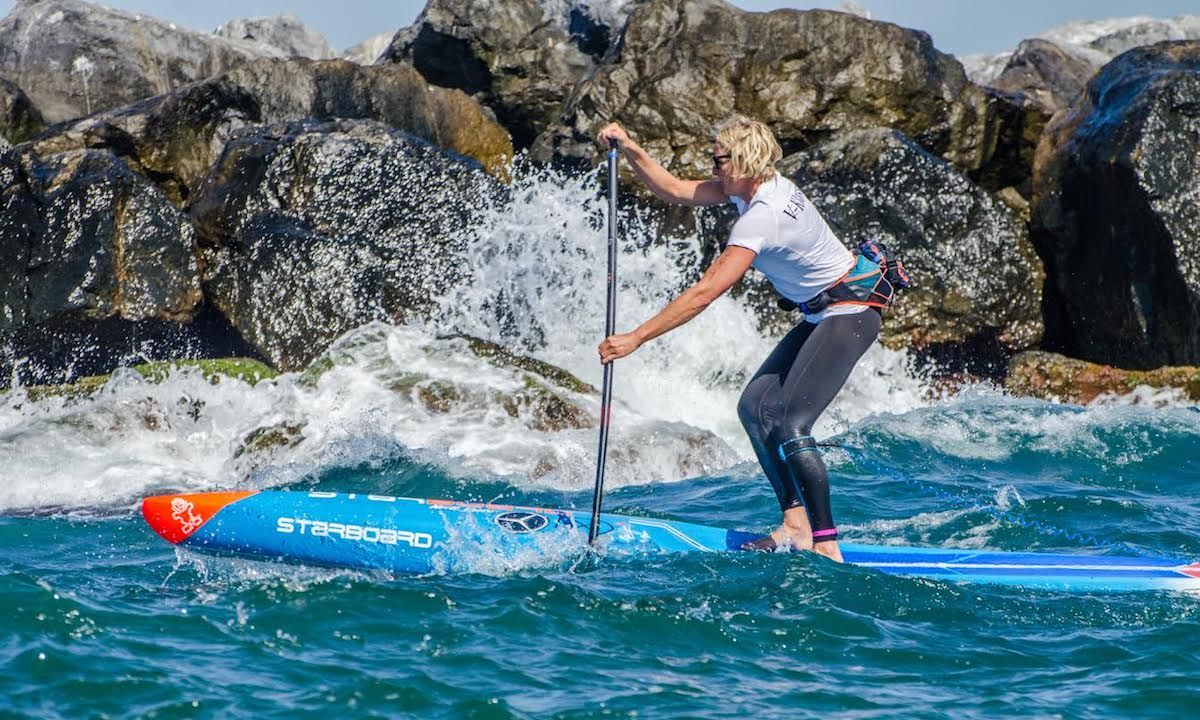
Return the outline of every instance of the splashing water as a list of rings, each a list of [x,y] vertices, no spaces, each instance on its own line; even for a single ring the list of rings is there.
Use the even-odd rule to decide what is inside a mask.
[[[602,339],[606,260],[606,199],[598,192],[599,172],[571,177],[546,169],[517,177],[508,206],[485,209],[480,220],[479,240],[472,244],[464,264],[471,269],[467,282],[444,297],[436,324],[523,349],[596,385],[603,374],[596,348]],[[752,308],[727,294],[682,328],[652,341],[616,364],[614,386],[615,401],[638,414],[710,430],[737,449],[743,460],[753,457],[735,414],[736,400],[743,387],[778,339],[760,334]],[[660,236],[651,213],[625,210],[619,220],[617,331],[628,331],[662,308],[697,277],[702,254],[699,236]],[[876,346],[861,360],[846,387],[817,426],[817,434],[831,434],[870,414],[885,411],[900,412],[927,404],[928,395],[920,380],[908,373],[905,355]],[[620,409],[614,426],[614,443],[632,440],[621,437]]]

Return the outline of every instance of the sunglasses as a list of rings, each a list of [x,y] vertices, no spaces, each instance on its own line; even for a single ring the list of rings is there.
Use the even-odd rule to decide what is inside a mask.
[[[732,156],[728,153],[723,155],[712,155],[712,163],[714,172],[720,170],[724,163],[726,161],[730,160]]]

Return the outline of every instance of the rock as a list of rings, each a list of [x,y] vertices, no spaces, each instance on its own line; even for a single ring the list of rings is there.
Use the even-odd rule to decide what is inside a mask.
[[[192,207],[192,218],[204,245],[205,295],[273,366],[283,369],[301,369],[343,332],[374,319],[402,322],[434,311],[432,300],[459,278],[458,258],[469,229],[471,203],[489,201],[497,186],[472,162],[436,148],[414,136],[371,121],[340,121],[255,127],[242,130],[227,144],[223,155],[204,182]]]
[[[908,346],[942,359],[970,363],[975,371],[998,376],[1010,353],[1037,345],[1042,333],[1041,304],[1042,268],[1022,222],[1012,210],[971,183],[961,172],[895,130],[879,128],[846,133],[811,150],[786,158],[779,168],[793,177],[847,245],[853,247],[866,238],[882,242],[900,254],[913,279],[914,288],[902,293],[884,321],[884,340],[890,347]]]
[[[398,32],[378,62],[410,62],[429,82],[444,87],[461,89],[494,110],[499,122],[508,129],[518,149],[524,149],[556,119],[562,104],[576,82],[591,72],[610,49],[633,2],[602,3],[554,2],[547,0],[508,0],[498,3],[487,0],[430,0],[412,27]]]
[[[132,171],[114,154],[99,150],[79,150],[38,158],[28,150],[13,149],[0,156],[0,316],[0,377],[6,385],[16,373],[23,383],[61,382],[82,376],[108,372],[131,356],[147,359],[250,353],[224,322],[203,307],[194,233],[188,221],[153,185]]]
[[[1126,395],[1143,386],[1158,389],[1174,389],[1191,401],[1200,401],[1200,367],[1165,367],[1150,371],[1131,371],[1070,358],[1058,354],[1043,352],[1024,352],[1011,359],[1005,389],[1014,394],[1086,405],[1105,395]]]
[[[516,354],[501,345],[478,338],[464,335],[439,336],[439,340],[465,340],[471,353],[496,367],[504,367],[513,368],[536,375],[540,380],[561,389],[584,394],[598,394],[598,390],[593,386],[584,382],[567,371],[535,358]]]
[[[25,227],[4,223],[2,244],[11,248],[25,247],[24,261],[8,265],[5,287],[24,285],[25,302],[6,305],[1,328],[49,320],[61,314],[74,314],[94,320],[115,315],[132,321],[150,317],[179,322],[190,317],[200,299],[199,274],[196,263],[194,235],[188,221],[157,190],[108,151],[82,150],[57,154],[40,160],[25,155],[20,169],[11,168],[13,197],[23,194],[35,203],[34,208],[22,207],[17,212],[28,223]]]
[[[1037,147],[1045,127],[1051,118],[1050,112],[1034,100],[1020,93],[1010,93],[990,87],[983,89],[988,105],[988,115],[994,119],[990,124],[985,152],[991,159],[984,167],[967,174],[973,182],[989,192],[1000,194],[1010,189],[1022,196],[1024,202],[1032,193],[1032,169]]]
[[[1003,72],[1012,54],[1012,50],[1003,53],[989,54],[972,54],[958,58],[970,80],[975,83],[982,86],[989,86]]]
[[[1050,43],[1069,56],[1090,66],[1093,73],[1120,53],[1137,47],[1170,40],[1200,39],[1200,16],[1181,16],[1170,20],[1141,16],[1132,17],[1070,22],[1039,34],[1032,40]],[[980,85],[993,85],[1004,71],[1014,55],[1013,51],[990,55],[966,55],[961,60],[971,80]]]
[[[772,127],[787,154],[850,130],[881,126],[893,127],[967,172],[987,174],[993,159],[1020,152],[998,147],[995,141],[1007,135],[987,93],[970,82],[954,57],[938,52],[927,34],[839,12],[782,10],[769,13],[746,13],[720,0],[648,0],[638,5],[628,21],[620,45],[598,70],[578,85],[564,107],[561,122],[543,133],[534,145],[534,157],[590,166],[598,154],[592,137],[602,124],[612,119],[623,122],[644,147],[671,170],[688,177],[708,177],[712,126],[735,111],[758,118]]]
[[[341,57],[346,60],[363,65],[370,65],[375,63],[391,45],[395,33],[389,32],[373,36],[358,44],[344,50]]]
[[[241,471],[248,474],[277,460],[280,452],[295,447],[304,440],[303,430],[307,426],[304,422],[281,421],[273,425],[257,428],[245,435],[233,453],[233,457]]]
[[[16,4],[8,16],[0,20],[0,74],[24,88],[49,124],[131,104],[138,100],[168,92],[179,86],[217,74],[245,60],[279,53],[265,45],[219,38],[209,34],[184,30],[147,16],[131,14],[81,0],[27,0]]]
[[[317,62],[301,59],[262,60],[240,66],[224,77],[250,91],[259,100],[263,122],[280,123],[306,118],[327,119],[373,119],[412,133],[441,146],[480,161],[490,173],[502,177],[515,152],[508,133],[476,102],[460,91],[431,87],[410,65],[398,64],[365,67],[343,60]]]
[[[1183,41],[1129,50],[1102,69],[1090,82],[1078,102],[1050,123],[1038,149],[1032,210],[1031,236],[1046,264],[1046,349],[1118,367],[1139,368],[1200,363],[1200,196],[1200,168],[1196,164],[1200,140],[1200,41]]]
[[[135,171],[157,184],[170,200],[180,207],[184,206],[219,155],[234,129],[262,121],[261,105],[254,94],[225,78],[190,84],[168,93],[134,103],[128,106],[96,114],[74,123],[62,124],[31,144],[32,150],[43,156],[86,148],[107,150],[119,156]]]
[[[12,143],[21,143],[40,132],[45,127],[45,122],[41,114],[26,94],[15,84],[0,77],[0,138]]]
[[[336,57],[336,53],[320,33],[306,26],[295,16],[285,14],[271,17],[256,17],[230,21],[218,27],[213,33],[219,37],[257,43],[271,48],[284,58],[296,56],[314,59],[330,59]]]
[[[1030,98],[1050,115],[1068,106],[1079,94],[1098,67],[1081,56],[1046,40],[1035,39],[1022,42],[1010,58],[1003,71],[991,85],[996,88],[1011,93],[1020,93]]]

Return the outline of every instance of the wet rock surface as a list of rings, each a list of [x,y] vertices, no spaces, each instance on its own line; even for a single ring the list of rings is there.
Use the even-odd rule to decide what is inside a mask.
[[[146,358],[184,357],[217,349],[235,349],[238,341],[223,330],[221,320],[207,316],[198,323],[202,299],[194,233],[187,219],[152,185],[109,151],[78,150],[41,157],[13,149],[0,156],[0,182],[4,207],[0,222],[0,373],[7,381],[17,364],[30,381],[45,382],[110,370],[113,364],[130,355]]]
[[[4,327],[47,321],[63,315],[94,319],[117,316],[130,320],[149,318],[176,321],[190,317],[200,299],[198,270],[194,257],[195,237],[187,221],[164,197],[113,154],[95,149],[60,153],[43,159],[11,151],[4,156],[8,207],[0,229],[1,245],[14,256],[5,265],[7,294],[2,321]]]
[[[280,369],[299,369],[316,357],[329,342],[349,329],[377,319],[401,322],[433,311],[432,299],[459,278],[457,262],[470,224],[468,201],[474,191],[482,203],[496,187],[475,163],[436,148],[421,139],[370,121],[339,121],[327,123],[304,123],[248,128],[229,142],[190,210],[204,248],[205,288],[208,298],[264,357]],[[454,195],[436,192],[441,187],[456,187]]]
[[[598,390],[566,371],[534,358],[517,354],[495,343],[464,335],[424,338],[414,352],[433,361],[417,363],[411,367],[397,368],[392,359],[381,355],[379,351],[386,346],[390,329],[372,322],[338,339],[304,371],[300,383],[313,388],[325,373],[338,366],[359,366],[378,373],[390,391],[413,402],[431,414],[501,412],[509,418],[522,422],[531,431],[554,432],[595,427],[598,422],[589,404],[581,397],[598,395]],[[465,377],[458,369],[481,365],[497,369],[500,377],[508,376],[508,382],[498,383],[478,377]]]
[[[1135,49],[1118,57],[1091,80],[1079,102],[1050,124],[1039,148],[1032,213],[1032,237],[1047,267],[1045,315],[1048,348],[1089,360],[1129,368],[1200,363],[1200,179],[1200,170],[1195,161],[1200,143],[1200,41],[1182,41]]]

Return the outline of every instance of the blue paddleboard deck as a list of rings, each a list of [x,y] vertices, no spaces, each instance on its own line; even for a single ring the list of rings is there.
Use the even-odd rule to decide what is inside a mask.
[[[419,574],[471,569],[471,550],[485,545],[490,552],[543,554],[584,549],[591,515],[575,511],[386,496],[319,492],[245,491],[241,492],[166,495],[144,498],[142,509],[146,521],[164,540],[202,552],[312,564]],[[1169,558],[1054,554],[871,545],[843,542],[840,547],[847,562],[891,574],[926,577],[956,582],[990,583],[1069,591],[1200,590],[1200,563],[1184,564]],[[682,522],[609,514],[601,514],[601,539],[606,553],[640,555],[655,553],[736,551],[760,535]]]

